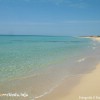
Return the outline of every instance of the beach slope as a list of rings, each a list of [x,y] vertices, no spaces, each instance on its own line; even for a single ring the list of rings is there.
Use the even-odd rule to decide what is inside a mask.
[[[95,70],[94,70],[90,73],[87,74],[82,77],[79,84],[70,91],[70,94],[65,97],[64,97],[60,100],[96,100],[100,99],[100,64],[98,64]]]

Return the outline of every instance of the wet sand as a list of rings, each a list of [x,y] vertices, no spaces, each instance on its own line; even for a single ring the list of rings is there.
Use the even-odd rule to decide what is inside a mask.
[[[100,73],[100,64],[98,64],[95,68],[94,70],[93,68],[91,72],[89,69],[89,72],[84,74],[72,76],[68,77],[61,82],[61,84],[59,84],[56,88],[55,87],[53,91],[51,91],[45,95],[39,98],[36,98],[34,99],[34,97],[35,95],[32,94],[38,94],[36,92],[40,91],[40,87],[39,89],[37,89],[37,84],[38,86],[39,81],[34,82],[33,77],[29,77],[28,79],[24,78],[22,83],[22,81],[18,81],[18,83],[17,80],[16,79],[15,84],[17,82],[17,88],[16,86],[15,88],[13,84],[14,89],[13,87],[12,91],[11,89],[8,85],[8,83],[6,83],[6,87],[7,86],[10,88],[1,87],[6,89],[5,90],[5,91],[10,89],[11,93],[12,92],[19,90],[18,93],[21,91],[23,91],[23,83],[24,83],[24,88],[25,88],[24,90],[27,90],[27,88],[32,89],[32,91],[28,90],[32,93],[28,95],[32,95],[31,96],[33,96],[33,97],[33,99],[34,100],[99,100],[97,99],[96,98],[97,95],[99,99],[100,93],[100,77],[99,79]],[[86,63],[82,70],[82,72],[85,67],[86,67],[86,69],[88,68],[87,65],[91,64],[91,66],[94,64],[90,63],[93,62],[97,59],[96,58],[92,59],[94,60],[90,59],[90,62],[88,61],[87,61],[88,63]],[[94,40],[95,38],[95,41],[100,41],[99,39],[100,39],[99,37],[88,37]],[[52,80],[51,82],[49,78],[48,80],[49,80],[46,85],[48,88],[52,82]],[[29,100],[29,98],[23,99],[24,98],[20,99],[19,100]],[[75,69],[71,69],[73,70],[76,71],[74,70],[80,71],[80,69],[77,70],[76,67]],[[43,90],[43,85],[41,85],[41,90]],[[43,77],[43,80],[47,79],[45,78],[47,77]],[[13,79],[11,82],[12,83],[14,84]],[[36,85],[32,85],[33,83],[36,84]],[[18,99],[19,98],[15,99],[13,100],[18,100]],[[38,79],[37,77],[36,80]],[[22,85],[19,84],[21,83]],[[39,83],[39,85],[38,88],[40,85]],[[4,100],[6,99],[1,99]],[[10,100],[12,99],[7,99]],[[83,58],[82,60],[84,60]],[[52,76],[51,78],[53,78]],[[42,82],[41,84],[43,84]],[[35,89],[35,93],[34,92]],[[80,63],[80,60],[79,61]]]
[[[92,72],[85,75],[83,75],[85,76],[81,78],[83,79],[81,79],[79,84],[75,87],[73,89],[68,96],[65,97],[60,100],[68,100],[66,99],[71,100],[76,100],[80,99],[83,100],[81,99],[85,100],[85,96],[87,99],[88,100],[89,100],[89,96],[92,100],[96,100],[97,99],[96,96],[100,97],[100,76],[99,78],[100,74],[100,65],[99,63],[96,67],[96,69],[92,71]]]
[[[95,69],[91,72],[81,76],[72,77],[71,79],[71,77],[63,82],[59,87],[55,89],[52,93],[48,95],[44,98],[41,99],[44,100],[96,100],[100,99],[100,76],[99,78],[100,74],[100,65],[99,63],[96,67],[96,69]]]

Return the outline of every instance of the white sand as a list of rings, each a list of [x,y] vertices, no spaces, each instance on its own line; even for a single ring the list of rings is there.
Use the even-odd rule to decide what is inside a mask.
[[[100,64],[98,65],[97,66],[95,70],[94,70],[90,73],[89,73],[82,77],[82,79],[81,79],[79,84],[75,87],[71,90],[73,91],[70,91],[70,94],[65,97],[61,97],[63,98],[58,100],[98,100],[97,98],[98,96],[99,99],[100,100],[100,68]],[[88,99],[85,99],[86,98]]]

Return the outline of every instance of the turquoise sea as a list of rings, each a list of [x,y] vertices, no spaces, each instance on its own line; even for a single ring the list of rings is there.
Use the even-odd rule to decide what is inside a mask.
[[[88,70],[92,69],[95,64],[99,62],[99,55],[98,57],[99,51],[100,43],[93,41],[90,39],[82,38],[78,37],[64,36],[44,36],[24,35],[1,35],[0,38],[0,90],[3,92],[11,92],[15,91],[18,93],[25,92],[29,94],[28,98],[34,98],[34,100],[45,95],[51,91],[54,90],[52,89],[58,85],[64,78],[69,76],[72,75],[82,74],[86,72]],[[20,99],[23,100],[30,100],[28,99]]]

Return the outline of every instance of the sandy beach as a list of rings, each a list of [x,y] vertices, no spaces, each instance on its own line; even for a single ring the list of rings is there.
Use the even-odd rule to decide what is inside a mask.
[[[0,89],[1,95],[7,93],[17,93],[19,94],[24,92],[24,91],[29,95],[27,98],[23,99],[23,97],[19,99],[17,98],[11,99],[16,100],[67,100],[96,100],[96,98],[99,98],[100,94],[100,77],[99,79],[100,73],[100,55],[99,57],[100,52],[100,48],[99,43],[90,40],[93,39],[97,40],[95,41],[99,41],[98,37],[89,37],[90,39],[67,37],[60,38],[58,42],[57,43],[51,42],[46,41],[46,42],[41,44],[40,40],[37,39],[41,37],[33,37],[38,40],[33,46],[33,42],[28,44],[25,42],[24,50],[22,46],[24,42],[17,42],[19,43],[14,42],[15,48],[14,46],[12,53],[16,56],[12,56],[11,60],[9,59],[11,55],[9,52],[11,51],[9,48],[12,48],[12,43],[8,48],[8,44],[6,44],[6,49],[4,49],[4,45],[2,45],[1,55],[2,53],[3,52],[8,54],[2,57],[6,58],[5,61],[9,66],[4,65],[4,59],[2,59],[2,65],[6,66],[4,67],[1,66],[1,75],[0,81],[2,78],[2,81],[0,85]],[[29,58],[29,62],[25,63],[27,59],[24,60],[19,58],[23,58],[21,54],[25,55],[25,59],[28,56],[32,57],[31,58],[31,62]],[[10,98],[6,97],[1,97],[2,100],[11,100]],[[63,42],[59,43],[59,41],[64,40],[64,38],[69,42]],[[19,52],[15,54],[16,48],[17,46]],[[21,40],[26,41],[26,37],[24,40],[22,36],[21,35]],[[43,40],[48,38],[49,39],[50,37],[43,37],[42,36]],[[11,39],[10,41],[13,41],[12,37],[10,37],[9,36],[8,40],[9,42],[9,38]],[[37,48],[37,45],[38,41],[40,46],[41,47]],[[14,61],[10,63],[10,66],[7,60]],[[6,51],[7,47],[10,51]],[[50,63],[47,67],[46,63]],[[20,37],[18,35],[16,38],[15,39]],[[42,59],[36,59],[37,57]],[[23,60],[20,63],[19,60]],[[40,54],[44,54],[42,55],[40,57]],[[15,65],[16,66],[11,66],[11,65]],[[29,39],[32,37],[28,37]],[[38,70],[34,69],[38,68]],[[6,76],[10,76],[6,78]],[[57,55],[55,55],[56,53],[57,52]],[[59,54],[58,53],[61,53],[61,55]],[[95,47],[95,49],[92,48]],[[39,63],[40,60],[41,63]],[[51,40],[52,42],[52,37]],[[40,50],[42,49],[43,51]],[[15,62],[17,61],[18,63]],[[18,66],[16,65],[19,64]]]
[[[86,37],[83,36],[82,38],[89,38],[95,41],[96,41],[100,42],[100,37],[96,36],[84,36]]]
[[[92,71],[92,72],[85,75],[84,75],[80,81],[80,82],[77,86],[73,88],[69,95],[61,99],[62,100],[79,100],[77,99],[83,100],[87,100],[85,99],[90,100],[91,99],[92,100],[96,100],[98,96],[99,100],[100,98],[100,77],[99,79],[100,73],[100,65],[99,63],[96,67],[96,69]]]
[[[100,100],[100,0],[0,0],[0,100]]]
[[[67,78],[64,80],[63,81],[58,87],[54,89],[54,91],[49,94],[41,99],[38,100],[100,100],[100,76],[99,78],[100,74],[100,63],[96,65],[92,71],[91,69],[91,71],[84,74],[73,76],[71,76]],[[98,42],[100,42],[100,37],[82,37],[85,38],[89,38],[94,40]]]
[[[71,77],[63,82],[59,87],[54,90],[51,94],[44,98],[42,99],[45,100],[52,100],[50,99],[55,100],[99,100],[100,98],[100,76],[99,78],[100,74],[100,64],[98,64],[94,70],[91,70],[93,71],[81,76]]]

